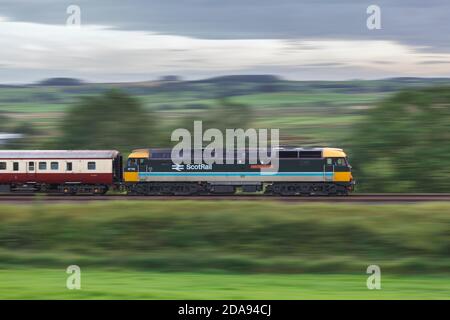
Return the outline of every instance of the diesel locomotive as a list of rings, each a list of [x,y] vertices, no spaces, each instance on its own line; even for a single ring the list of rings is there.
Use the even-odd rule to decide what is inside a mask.
[[[129,194],[150,195],[181,195],[204,194],[233,194],[238,191],[248,193],[261,193],[279,195],[345,195],[353,190],[354,183],[347,157],[342,149],[332,148],[289,148],[279,148],[278,153],[279,163],[277,172],[268,175],[261,171],[265,164],[249,164],[248,150],[237,150],[236,152],[248,153],[241,157],[244,161],[231,164],[173,164],[170,149],[146,149],[134,150],[129,156],[124,170],[123,177],[124,184]]]
[[[268,174],[263,170],[268,165],[261,163],[250,163],[249,150],[235,150],[236,154],[243,153],[239,158],[244,160],[229,164],[208,163],[188,164],[175,164],[171,157],[171,149],[140,149],[134,150],[123,165],[122,155],[117,150],[0,150],[0,193],[27,192],[39,192],[69,194],[104,194],[111,189],[125,192],[130,195],[203,195],[249,193],[257,193],[286,196],[295,195],[348,195],[354,188],[354,182],[347,156],[342,149],[325,147],[320,148],[284,147],[278,149],[278,171]]]

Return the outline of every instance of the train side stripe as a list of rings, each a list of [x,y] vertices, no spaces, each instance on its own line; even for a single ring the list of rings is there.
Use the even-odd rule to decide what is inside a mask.
[[[269,173],[251,172],[219,172],[140,172],[139,175],[140,177],[163,176],[307,176],[324,177],[322,176],[332,177],[334,173],[330,172],[279,172],[273,173],[267,172]]]

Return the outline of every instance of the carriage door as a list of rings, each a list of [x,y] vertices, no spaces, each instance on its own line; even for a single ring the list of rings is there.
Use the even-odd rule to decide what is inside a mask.
[[[333,181],[334,173],[334,167],[333,158],[326,158],[325,161],[323,173],[324,175],[324,181],[326,182]]]
[[[27,182],[36,182],[36,162],[34,161],[27,161],[26,164]]]
[[[68,182],[73,182],[72,176],[73,172],[73,162],[71,161],[65,161],[64,165],[65,165],[64,169],[65,177],[65,181]]]

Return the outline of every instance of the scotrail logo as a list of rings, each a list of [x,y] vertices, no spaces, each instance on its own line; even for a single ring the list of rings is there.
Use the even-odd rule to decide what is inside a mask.
[[[184,165],[182,164],[173,164],[172,166],[172,170],[175,170],[179,172],[184,170]]]
[[[172,166],[172,170],[178,171],[178,172],[187,170],[188,171],[208,170],[212,170],[212,165],[202,164],[197,165],[187,164],[188,165],[180,164],[173,164]]]
[[[189,164],[187,164],[186,167],[187,170],[212,170],[212,165],[202,164],[195,165]]]

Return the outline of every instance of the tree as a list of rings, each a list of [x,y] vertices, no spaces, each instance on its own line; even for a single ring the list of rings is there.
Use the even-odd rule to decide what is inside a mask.
[[[374,191],[409,192],[450,192],[450,87],[445,87],[433,88],[400,92],[368,112],[366,120],[356,126],[352,140],[351,154],[356,178],[360,183],[360,190]]]
[[[66,149],[118,149],[124,151],[129,151],[134,148],[150,146],[152,142],[152,138],[155,131],[154,125],[155,121],[154,117],[144,110],[137,99],[123,92],[116,90],[110,90],[100,96],[84,98],[71,109],[66,115],[62,122],[61,130],[62,134],[58,142],[58,147]]]
[[[252,111],[249,105],[232,102],[224,98],[219,100],[218,101],[218,105],[211,108],[201,114],[196,113],[196,114],[183,119],[181,126],[189,130],[193,130],[193,121],[203,121],[203,130],[206,130],[210,128],[216,128],[220,130],[224,133],[226,129],[235,129],[239,128],[243,129],[247,129],[250,124],[252,116]]]

